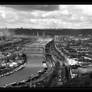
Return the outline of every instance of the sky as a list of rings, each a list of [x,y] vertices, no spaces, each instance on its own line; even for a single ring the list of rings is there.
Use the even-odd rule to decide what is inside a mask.
[[[67,28],[80,29],[85,28],[83,29],[88,28],[92,28],[92,5],[0,5],[0,28],[6,28],[4,27],[13,28],[21,28],[19,27],[28,28],[41,28],[39,29],[48,28],[56,28],[60,29]]]

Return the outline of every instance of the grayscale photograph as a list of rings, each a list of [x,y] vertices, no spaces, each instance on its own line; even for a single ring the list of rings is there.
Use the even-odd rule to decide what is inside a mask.
[[[0,5],[0,88],[79,88],[86,87],[84,88],[91,87],[92,89],[92,34],[92,5],[80,5],[71,5],[64,4],[48,5],[39,5],[13,5],[9,4],[11,5]]]

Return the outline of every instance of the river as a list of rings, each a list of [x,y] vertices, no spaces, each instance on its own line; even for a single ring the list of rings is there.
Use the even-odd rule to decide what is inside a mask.
[[[38,57],[34,58],[36,57],[34,57],[28,60],[28,61],[24,68],[18,71],[13,73],[13,74],[8,75],[10,76],[5,76],[0,78],[0,86],[5,86],[3,85],[15,82],[18,82],[26,79],[31,75],[35,73],[43,68],[41,63],[42,61],[42,57],[40,56]]]

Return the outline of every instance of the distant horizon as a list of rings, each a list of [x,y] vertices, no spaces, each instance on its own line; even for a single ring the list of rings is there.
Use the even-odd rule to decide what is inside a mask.
[[[42,30],[47,29],[51,29],[55,30],[59,29],[60,30],[67,29],[71,30],[69,29],[74,30],[79,30],[77,29],[81,30],[80,29],[84,30],[88,29],[92,29],[92,28],[28,28],[20,27],[12,28],[14,27],[7,28],[9,27],[2,27],[4,28],[0,28],[1,29],[41,29]]]

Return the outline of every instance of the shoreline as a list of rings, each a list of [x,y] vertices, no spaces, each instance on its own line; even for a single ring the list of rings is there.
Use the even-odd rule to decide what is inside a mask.
[[[14,73],[15,72],[19,71],[20,69],[24,68],[24,67],[26,63],[22,64],[24,65],[20,65],[20,66],[15,68],[14,70],[4,74],[0,75],[0,78],[5,76],[9,76],[9,75]]]

